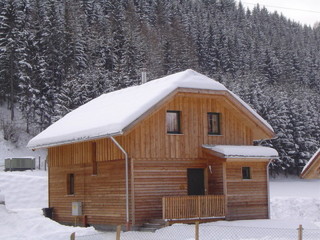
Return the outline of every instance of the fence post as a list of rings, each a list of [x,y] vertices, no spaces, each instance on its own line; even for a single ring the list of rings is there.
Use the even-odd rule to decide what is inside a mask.
[[[75,232],[73,232],[70,236],[70,240],[75,240]]]
[[[298,232],[298,240],[302,240],[303,238],[303,233],[302,235],[303,231],[303,228],[301,224],[300,223],[298,230],[297,228]]]
[[[195,224],[195,240],[199,240],[199,223],[198,220]]]
[[[116,240],[120,240],[121,229],[121,225],[117,225],[116,234]]]

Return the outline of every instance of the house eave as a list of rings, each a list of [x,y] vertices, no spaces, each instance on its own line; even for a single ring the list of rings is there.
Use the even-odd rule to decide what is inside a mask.
[[[249,154],[244,155],[240,153],[238,155],[237,153],[233,154],[226,154],[222,151],[216,150],[211,147],[218,146],[220,145],[208,145],[204,144],[203,146],[202,144],[202,149],[208,154],[219,158],[222,159],[227,162],[238,162],[253,161],[251,160],[262,162],[267,162],[273,159],[279,158],[278,157],[278,155],[270,154],[260,155],[255,153],[255,154]],[[243,147],[248,147],[253,149],[257,147],[258,146],[242,146]],[[236,146],[237,145],[230,145],[230,147]],[[236,147],[241,147],[240,145]]]
[[[123,135],[123,131],[121,131],[117,132],[108,134],[105,134],[97,136],[86,137],[69,140],[59,141],[54,142],[50,143],[39,144],[27,146],[28,149],[34,150],[48,148],[64,145],[77,143],[81,142],[85,142],[94,140],[98,140],[100,139],[113,137]]]
[[[319,169],[320,167],[320,163],[317,162],[320,162],[320,148],[309,161],[303,170],[300,175],[301,178],[310,179],[316,178],[320,178],[320,172],[316,173],[316,169]]]

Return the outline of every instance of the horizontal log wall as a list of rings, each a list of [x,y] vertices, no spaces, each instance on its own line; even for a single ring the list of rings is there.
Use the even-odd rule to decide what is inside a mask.
[[[268,203],[267,174],[266,169],[267,163],[265,162],[256,163],[252,162],[231,162],[227,162],[226,167],[227,195],[228,220],[245,219],[263,219],[268,218]],[[251,171],[252,179],[242,179],[242,167],[250,167]]]
[[[223,182],[224,178],[223,173],[223,163],[220,161],[214,161],[214,159],[212,156],[210,159],[209,157],[209,161],[208,165],[211,166],[211,172],[209,167],[208,169],[208,194],[211,195],[223,195],[224,193],[224,187]]]
[[[101,162],[97,163],[97,175],[92,175],[92,164],[73,165],[72,167],[50,167],[49,196],[50,207],[54,207],[54,219],[60,222],[69,223],[73,224],[75,217],[72,216],[72,202],[78,201],[82,203],[83,215],[86,215],[89,224],[121,224],[125,223],[125,199],[124,160],[114,161],[108,162]],[[75,192],[72,196],[67,194],[67,174],[74,173],[75,185]]]
[[[135,209],[135,220],[137,224],[140,224],[146,222],[151,219],[162,219],[162,197],[167,196],[187,196],[187,168],[207,168],[207,159],[175,159],[175,161],[168,159],[134,159],[134,187]]]

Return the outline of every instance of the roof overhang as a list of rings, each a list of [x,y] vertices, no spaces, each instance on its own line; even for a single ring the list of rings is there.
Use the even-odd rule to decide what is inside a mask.
[[[115,132],[117,133],[107,134],[91,137],[87,137],[79,138],[71,140],[59,141],[53,142],[49,144],[45,143],[43,144],[39,144],[35,146],[26,146],[30,149],[34,150],[38,149],[49,148],[64,145],[77,143],[82,142],[92,141],[101,139],[114,137],[118,136],[123,135],[123,132]]]
[[[209,154],[225,160],[227,161],[234,162],[252,161],[253,159],[256,161],[269,161],[270,159],[274,159],[278,158],[278,154],[276,150],[272,148],[268,147],[259,146],[237,145],[202,145],[203,149]]]
[[[190,70],[186,70],[163,78],[154,80],[138,86],[131,87],[108,93],[90,101],[71,112],[29,141],[27,147],[31,149],[45,148],[68,144],[93,140],[126,134],[143,119],[160,106],[176,94],[182,92],[213,96],[215,95],[224,96],[224,100],[229,102],[232,110],[238,111],[239,116],[246,116],[253,127],[258,126],[261,131],[255,136],[255,140],[270,138],[274,137],[274,133],[272,127],[247,104],[221,84],[203,75]],[[133,99],[131,102],[126,99]]]
[[[320,147],[317,152],[313,155],[309,161],[305,166],[301,173],[300,177],[302,178],[309,179],[320,179]]]

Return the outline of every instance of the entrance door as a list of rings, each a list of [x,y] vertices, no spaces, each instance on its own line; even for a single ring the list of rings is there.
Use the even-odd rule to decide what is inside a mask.
[[[205,191],[204,186],[204,169],[198,168],[193,168],[191,169],[187,169],[188,187],[188,195],[204,195]]]

